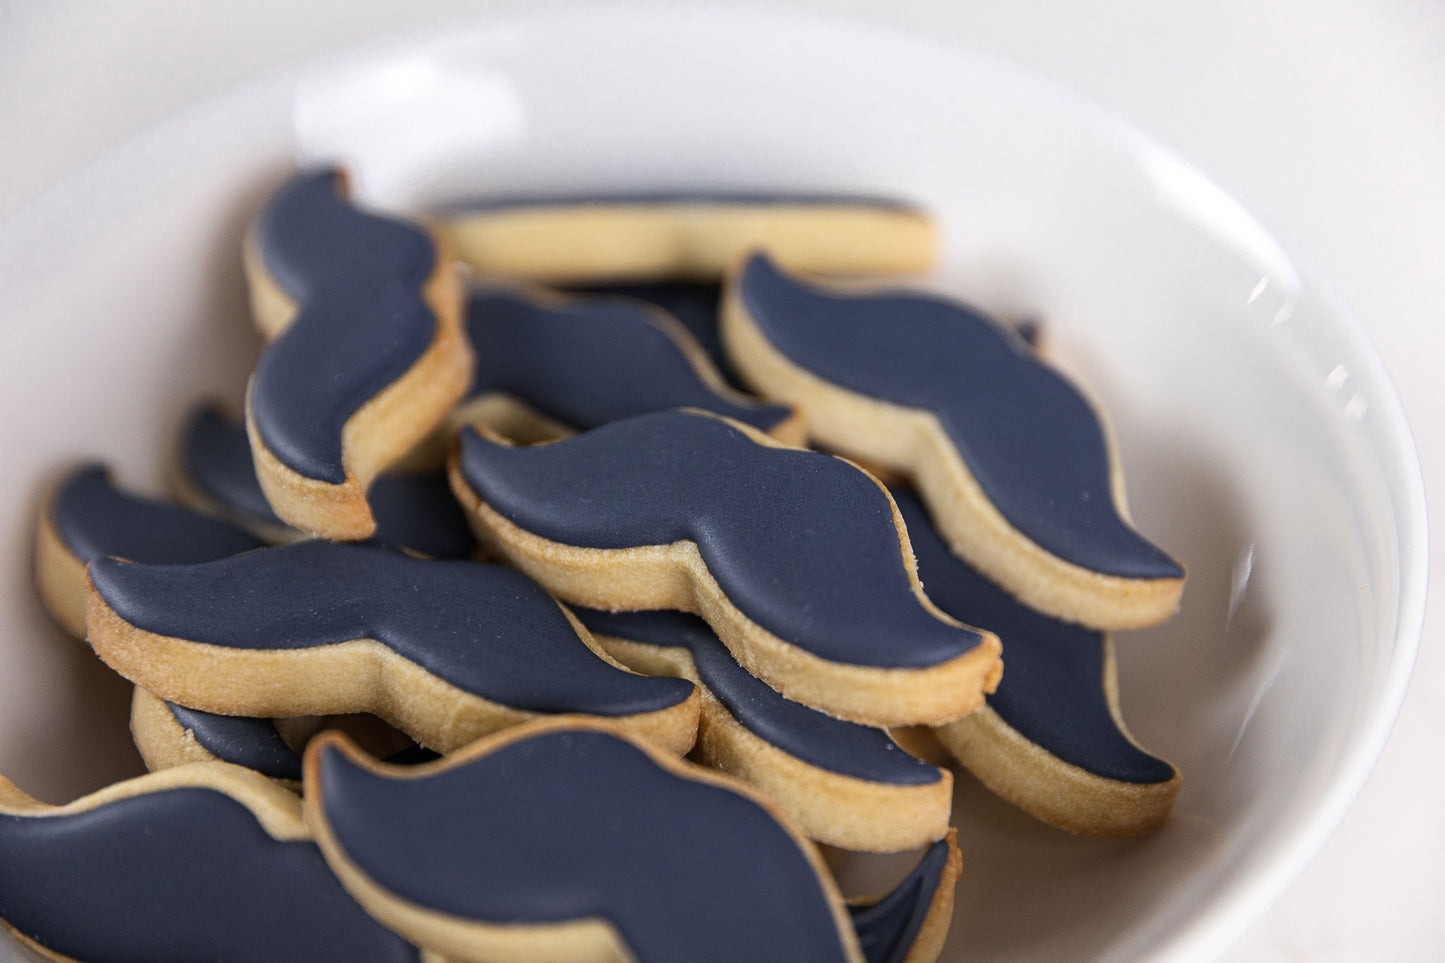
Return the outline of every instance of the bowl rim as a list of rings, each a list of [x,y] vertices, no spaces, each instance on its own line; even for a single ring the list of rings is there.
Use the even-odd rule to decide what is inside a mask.
[[[858,15],[837,15],[705,2],[678,8],[634,2],[570,3],[532,12],[453,17],[401,35],[353,43],[301,61],[259,71],[138,129],[78,165],[0,219],[0,242],[24,234],[53,204],[62,203],[122,156],[229,102],[258,97],[262,91],[293,91],[309,76],[456,40],[460,32],[476,37],[565,24],[573,28],[591,23],[615,28],[628,22],[699,32],[721,24],[765,23],[774,28],[832,34],[831,41],[891,43],[928,57],[970,61],[1078,114],[1085,125],[1113,138],[1132,138],[1148,145],[1232,199],[1286,254],[1306,285],[1328,302],[1328,330],[1346,345],[1351,358],[1351,377],[1368,391],[1379,426],[1367,434],[1367,444],[1377,458],[1394,517],[1399,576],[1392,645],[1372,699],[1353,726],[1316,806],[1250,873],[1154,947],[1157,958],[1205,960],[1219,957],[1278,901],[1326,844],[1358,797],[1384,749],[1407,694],[1423,631],[1428,581],[1429,546],[1425,484],[1419,456],[1405,409],[1384,361],[1359,318],[1291,234],[1268,221],[1190,159],[1101,100],[993,54]]]

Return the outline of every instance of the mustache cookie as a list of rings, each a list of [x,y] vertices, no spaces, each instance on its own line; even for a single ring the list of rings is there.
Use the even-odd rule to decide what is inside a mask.
[[[955,841],[956,831],[951,829],[946,837],[928,847],[918,865],[889,893],[879,898],[849,901],[849,912],[867,963],[930,963],[940,956],[952,916],[955,885],[961,873],[961,855]]]
[[[1121,478],[1100,418],[1078,390],[1012,334],[965,307],[939,298],[902,292],[862,293],[802,282],[765,255],[755,254],[742,262],[728,285],[723,312],[723,344],[747,383],[767,397],[794,404],[803,412],[811,438],[825,446],[910,477],[937,518],[952,551],[1033,608],[1100,629],[1133,628],[1157,623],[1176,611],[1184,579],[1183,567],[1132,529],[1124,516]]]
[[[467,306],[467,330],[477,361],[476,374],[459,419],[467,422],[466,409],[478,403],[507,401],[550,421],[580,431],[642,413],[693,406],[728,417],[793,443],[802,441],[802,424],[790,407],[759,402],[728,387],[702,348],[675,318],[650,304],[624,297],[560,295],[538,290],[489,289],[473,292]],[[500,428],[509,437],[546,438],[546,430],[516,431]]]
[[[214,405],[198,407],[182,431],[173,483],[179,497],[194,508],[221,516],[269,543],[283,543],[305,538],[306,534],[286,524],[274,513],[259,483],[245,426],[232,421]],[[365,495],[376,523],[375,538],[434,558],[470,558],[477,547],[464,513],[452,495],[444,471],[419,471],[387,471],[375,479]]]
[[[122,959],[169,963],[222,960],[232,963],[273,963],[278,960],[331,959],[371,963],[425,963],[421,952],[378,923],[349,897],[327,866],[304,823],[299,798],[256,773],[220,762],[180,767],[122,782],[61,807],[35,801],[0,778],[0,921],[27,944],[54,959],[85,961]]]
[[[722,348],[718,320],[722,286],[715,282],[662,282],[658,283],[620,283],[583,285],[566,288],[569,292],[590,295],[634,298],[659,308],[678,320],[704,351],[728,384],[743,391],[744,386],[737,378]]]
[[[863,962],[864,958],[849,912],[815,850],[770,804],[723,776],[673,759],[644,743],[621,738],[604,723],[558,719],[499,734],[438,762],[407,769],[376,763],[334,733],[318,737],[306,752],[306,818],[334,871],[359,902],[390,927],[434,951],[458,959],[609,959],[719,961],[774,959]],[[945,870],[928,896],[904,895],[903,902],[931,906],[953,890]],[[890,928],[880,922],[869,929],[880,936]]]
[[[912,273],[929,269],[934,257],[935,229],[921,211],[896,201],[840,196],[701,192],[580,197],[478,199],[443,211],[444,229],[459,257],[480,274],[562,284],[650,280],[715,280],[745,251],[761,246],[795,269],[834,273]]]
[[[919,498],[910,491],[898,490],[893,495],[909,531],[920,574],[937,604],[946,612],[988,626],[1001,637],[1008,657],[1008,671],[980,711],[934,730],[940,742],[990,789],[1043,821],[1071,832],[1110,837],[1137,836],[1157,830],[1167,820],[1181,785],[1178,769],[1138,747],[1122,721],[1112,645],[1107,634],[1055,619],[1025,607],[956,558],[942,540]]]
[[[167,701],[213,713],[263,718],[362,712],[378,715],[428,748],[445,753],[490,732],[546,713],[593,713],[619,720],[681,754],[695,741],[699,695],[685,680],[648,678],[623,669],[600,652],[582,627],[543,590],[520,572],[480,563],[417,559],[389,547],[309,541],[195,566],[149,566],[102,558],[91,564],[88,621],[91,644],[103,660],[131,681]]]
[[[937,723],[960,717],[980,705],[1001,672],[997,637],[961,625],[938,611],[921,591],[904,529],[888,494],[875,479],[840,458],[784,447],[743,426],[701,412],[667,412],[626,419],[568,439],[528,448],[514,448],[464,429],[452,472],[453,486],[481,539],[568,602],[610,610],[674,608],[702,615],[745,669],[790,699],[850,721],[879,726]]]
[[[365,492],[378,473],[421,441],[463,395],[471,375],[471,357],[461,330],[461,293],[450,258],[438,241],[417,226],[363,212],[349,203],[345,176],[337,170],[301,173],[283,185],[260,213],[246,242],[246,265],[256,323],[268,339],[247,391],[246,418],[258,479],[269,503],[282,519],[305,531],[335,539],[367,539],[376,529]]]
[[[694,338],[729,384],[745,391],[747,386],[738,376],[723,348],[720,330],[720,311],[723,287],[717,283],[673,283],[600,284],[571,287],[569,291],[583,294],[634,298],[659,307],[677,319]],[[1024,342],[1037,349],[1044,346],[1044,324],[1037,319],[1025,318],[1014,323],[1013,328]]]
[[[577,607],[574,612],[607,651],[624,664],[650,675],[670,675],[691,680],[704,692],[696,760],[738,778],[769,796],[816,841],[856,851],[889,852],[919,847],[947,835],[952,798],[951,774],[907,755],[881,728],[863,726],[828,716],[779,695],[741,667],[707,624],[697,617],[677,612],[611,613]]]
[[[68,633],[84,639],[87,582],[86,567],[94,558],[113,556],[153,564],[188,564],[219,559],[260,547],[261,541],[227,523],[175,505],[130,494],[116,487],[104,465],[87,464],[70,471],[52,490],[41,511],[36,538],[36,581],[42,603]]]
[[[163,700],[137,686],[132,701],[130,727],[137,749],[151,772],[191,763],[221,761],[244,767],[298,789],[302,778],[301,758],[286,740],[273,720],[203,712]],[[321,719],[301,720],[312,733],[320,726]]]

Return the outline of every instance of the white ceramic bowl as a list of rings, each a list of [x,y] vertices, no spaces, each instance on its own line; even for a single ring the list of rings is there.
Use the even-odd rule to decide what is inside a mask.
[[[900,194],[936,211],[946,241],[938,285],[1003,314],[1042,319],[1056,357],[1099,397],[1113,417],[1137,525],[1190,567],[1182,612],[1163,627],[1118,637],[1123,711],[1140,742],[1182,768],[1184,785],[1171,823],[1153,838],[1123,843],[1066,837],[997,802],[963,776],[956,805],[966,863],[946,960],[1212,957],[1290,883],[1339,821],[1377,756],[1402,697],[1419,632],[1425,581],[1423,497],[1417,461],[1397,399],[1367,339],[1312,269],[1210,182],[1141,135],[1088,104],[991,61],[869,28],[743,12],[673,13],[577,13],[487,24],[257,83],[177,117],[95,162],[0,228],[0,546],[5,546],[0,592],[0,772],[40,797],[60,802],[140,770],[125,729],[129,688],[47,620],[32,594],[30,544],[39,495],[58,470],[80,458],[106,458],[126,484],[156,491],[181,412],[200,396],[239,398],[256,343],[246,318],[238,255],[242,227],[268,189],[300,159],[345,159],[368,201],[405,208],[472,191],[748,187]]]

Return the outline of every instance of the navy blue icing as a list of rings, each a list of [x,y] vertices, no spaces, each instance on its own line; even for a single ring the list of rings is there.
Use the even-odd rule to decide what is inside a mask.
[[[1103,778],[1142,784],[1164,782],[1175,777],[1173,766],[1140,750],[1118,730],[1103,689],[1105,637],[1102,633],[1049,617],[1022,605],[954,556],[935,530],[919,498],[907,490],[893,492],[909,532],[921,580],[930,599],[944,612],[995,632],[1002,640],[1007,668],[996,691],[986,697],[988,705],[1021,736],[1060,759]]]
[[[464,510],[453,494],[445,471],[408,473],[388,473],[377,477],[367,492],[367,499],[376,521],[375,539],[400,545],[438,559],[469,559],[475,554],[476,542]]]
[[[50,505],[50,521],[63,543],[77,558],[86,563],[98,557],[113,556],[154,564],[190,564],[223,558],[259,547],[263,544],[249,534],[229,524],[182,507],[130,495],[114,487],[104,466],[91,465],[74,470],[59,486]]]
[[[375,479],[366,495],[376,523],[374,539],[403,546],[436,558],[470,558],[477,547],[464,511],[452,495],[445,472],[382,474]],[[180,458],[191,485],[229,512],[250,524],[272,528],[288,526],[274,514],[257,481],[249,440],[243,427],[209,406],[198,410],[183,432]]]
[[[697,341],[729,383],[738,388],[742,387],[722,347],[719,326],[720,285],[713,283],[659,282],[655,283],[629,283],[588,285],[569,287],[569,291],[591,295],[628,297],[644,301],[663,309],[683,324]]]
[[[344,544],[317,540],[270,548],[206,565],[161,567],[97,560],[89,569],[96,590],[122,620],[147,632],[234,649],[281,652],[370,638],[460,689],[515,708],[543,713],[582,712],[611,716],[659,711],[686,701],[693,687],[683,680],[651,678],[616,669],[596,656],[579,638],[557,602],[521,572],[473,562],[416,559],[394,549],[370,544]]]
[[[180,466],[191,486],[229,512],[246,519],[249,523],[271,527],[286,525],[273,511],[262,490],[256,474],[250,443],[244,425],[230,419],[214,406],[206,405],[196,410],[182,430],[179,455]]]
[[[646,306],[620,298],[578,298],[547,305],[510,290],[474,292],[468,306],[467,327],[477,362],[470,397],[498,390],[516,396],[550,418],[584,429],[646,412],[692,406],[712,411],[767,431],[790,416],[790,408],[761,402],[733,402],[704,383],[676,341],[661,328]]]
[[[794,363],[837,385],[887,402],[933,412],[990,501],[1014,528],[1045,550],[1069,562],[1101,574],[1136,579],[1179,579],[1184,573],[1180,565],[1129,527],[1116,511],[1111,488],[1111,456],[1095,412],[1073,386],[1037,358],[1021,339],[958,303],[916,294],[843,295],[812,287],[784,274],[762,254],[750,258],[736,283],[740,301],[767,340]]]
[[[198,744],[219,760],[242,766],[270,777],[298,781],[302,779],[301,760],[280,736],[271,720],[213,714],[166,702],[166,706],[181,727],[190,731]]]
[[[249,397],[252,416],[265,446],[285,465],[305,477],[333,484],[346,482],[340,435],[346,422],[360,407],[407,372],[431,345],[438,320],[421,296],[421,288],[436,266],[436,250],[428,235],[413,226],[361,212],[344,197],[341,177],[335,170],[299,174],[287,182],[261,211],[254,235],[267,273],[298,305],[298,316],[263,352],[254,373]]]
[[[837,719],[787,699],[742,668],[704,620],[679,612],[612,613],[576,606],[573,612],[592,633],[660,647],[684,647],[690,652],[702,683],[714,694],[735,720],[759,737],[801,761],[840,774],[872,782],[908,786],[936,784],[942,777],[936,768],[907,754],[881,729]]]
[[[628,297],[644,301],[661,308],[681,322],[698,342],[730,385],[744,391],[748,390],[744,381],[738,376],[722,345],[719,323],[722,288],[718,283],[678,281],[569,285],[564,290],[581,294]],[[1032,318],[1015,323],[1014,327],[1020,338],[1031,347],[1037,347],[1042,333],[1042,323]]]
[[[870,963],[905,963],[942,883],[950,855],[950,846],[946,839],[930,845],[917,867],[891,892],[871,905],[849,905],[849,911],[866,959]]]
[[[418,951],[373,920],[345,893],[312,841],[276,841],[265,832],[249,809],[219,791],[183,787],[126,798],[81,813],[37,816],[0,815],[0,918],[44,946],[71,959],[112,963],[274,963],[281,960],[344,960],[350,963],[418,963]]]
[[[715,365],[733,387],[747,392],[746,383],[738,376],[722,346],[719,325],[721,286],[714,283],[668,282],[626,283],[568,286],[566,290],[586,294],[629,297],[648,302],[668,312],[684,325],[707,353]],[[1020,338],[1032,347],[1037,347],[1042,333],[1042,323],[1029,318],[1014,325]]]
[[[622,549],[692,540],[727,598],[748,618],[785,641],[833,662],[888,668],[935,667],[974,650],[982,636],[932,616],[913,593],[888,498],[871,477],[842,460],[814,452],[761,446],[727,423],[703,414],[664,412],[633,417],[559,442],[518,449],[487,441],[468,428],[461,433],[460,469],[467,483],[481,499],[521,528],[560,543],[604,549]]]
[[[379,886],[419,906],[466,919],[500,923],[546,923],[598,917],[611,921],[641,963],[686,960],[696,963],[751,960],[840,961],[846,958],[826,893],[797,843],[758,804],[728,790],[672,775],[627,742],[601,733],[580,731],[541,734],[425,778],[386,778],[362,768],[328,745],[319,755],[318,786],[327,821],[346,856]]]
[[[835,193],[755,190],[708,190],[626,191],[524,195],[504,195],[463,199],[443,206],[442,211],[452,215],[507,210],[610,206],[667,206],[690,205],[760,206],[868,207],[904,212],[916,210],[914,206],[893,198]]]

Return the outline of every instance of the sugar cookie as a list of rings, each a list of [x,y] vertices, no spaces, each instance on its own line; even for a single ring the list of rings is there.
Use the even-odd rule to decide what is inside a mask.
[[[692,961],[795,960],[864,962],[843,901],[816,851],[766,799],[719,774],[670,758],[649,745],[620,738],[604,724],[558,719],[501,733],[435,763],[405,770],[380,764],[354,749],[341,737],[324,733],[307,748],[305,790],[307,821],[342,884],[377,918],[422,946],[455,959]]]
[[[220,515],[270,543],[283,543],[307,537],[275,516],[258,481],[245,428],[211,404],[198,408],[184,426],[173,474],[174,486],[180,499],[198,509]],[[477,547],[464,513],[451,493],[444,471],[438,470],[417,472],[389,471],[375,478],[366,496],[376,521],[375,538],[434,558],[470,558]]]
[[[894,201],[822,195],[702,193],[476,200],[454,205],[443,213],[444,229],[459,258],[479,273],[559,284],[572,284],[632,280],[716,280],[743,252],[760,246],[794,269],[833,273],[886,274],[920,272],[932,267],[936,231],[922,211]]]
[[[699,344],[729,385],[742,390],[742,384],[736,377],[721,345],[719,323],[721,288],[718,283],[673,282],[669,283],[600,284],[569,287],[569,291],[588,295],[629,297],[654,305],[678,320]]]
[[[37,529],[35,556],[37,586],[42,603],[67,632],[81,639],[85,636],[86,565],[96,557],[113,556],[155,564],[187,564],[218,559],[259,547],[263,543],[229,524],[175,505],[126,493],[114,485],[105,466],[90,464],[72,470],[53,488],[42,509]]]
[[[934,730],[940,742],[991,790],[1044,821],[1071,832],[1103,836],[1133,836],[1155,831],[1167,820],[1181,784],[1178,770],[1140,748],[1123,724],[1112,646],[1106,634],[1039,614],[1019,603],[953,556],[935,529],[920,500],[911,491],[896,490],[893,497],[908,528],[919,571],[931,598],[946,612],[997,631],[1005,647],[1009,670],[980,711]]]
[[[907,755],[883,730],[837,719],[786,699],[742,669],[705,621],[681,612],[611,613],[578,607],[573,611],[601,645],[623,664],[650,675],[673,675],[697,683],[704,694],[695,759],[736,777],[764,793],[790,815],[812,839],[854,851],[889,852],[915,848],[946,836],[952,801],[952,775]]]
[[[694,742],[700,696],[687,681],[644,677],[623,669],[595,648],[589,634],[542,589],[519,572],[481,563],[417,559],[387,547],[312,541],[260,550],[218,562],[192,566],[149,566],[102,559],[92,563],[88,616],[91,643],[102,659],[127,678],[163,699],[209,712],[264,718],[366,712],[379,716],[427,747],[444,753],[500,728],[545,714],[583,712],[613,717],[680,754]]]
[[[255,963],[308,959],[345,960],[349,963],[419,963],[427,957],[375,921],[350,898],[328,868],[303,822],[300,799],[256,773],[217,762],[174,768],[122,782],[59,807],[36,801],[0,778],[0,919],[26,945],[51,959],[71,961],[142,960],[152,963],[194,963],[198,960]]]
[[[646,412],[693,406],[748,424],[789,443],[802,442],[804,428],[789,407],[760,402],[728,387],[701,348],[682,325],[666,313],[634,298],[595,296],[566,296],[545,291],[494,288],[475,291],[468,301],[466,326],[476,359],[476,373],[468,397],[485,399],[499,393],[521,402],[552,421],[579,431]],[[545,433],[528,430],[531,438]]]
[[[376,528],[365,494],[375,476],[424,438],[463,394],[471,376],[471,357],[461,330],[460,286],[448,254],[424,229],[364,212],[349,203],[345,176],[336,170],[295,175],[273,196],[259,216],[246,243],[246,265],[257,324],[270,341],[262,354],[247,391],[246,419],[260,484],[275,512],[293,526],[333,539],[356,539],[371,536]]]
[[[568,291],[582,294],[629,297],[646,302],[662,309],[680,321],[702,348],[729,385],[746,391],[746,385],[735,371],[722,346],[720,328],[721,284],[674,282],[670,283],[627,283],[586,285],[569,287]],[[1044,323],[1027,317],[1014,323],[1013,327],[1023,341],[1037,350],[1046,347]]]
[[[137,686],[132,702],[131,725],[132,736],[149,770],[154,771],[199,762],[226,762],[256,771],[297,792],[301,787],[301,757],[295,747],[302,747],[322,729],[338,727],[350,734],[359,726],[368,730],[379,726],[401,743],[401,749],[390,746],[381,755],[388,763],[411,765],[439,758],[440,754],[419,746],[375,717],[361,715],[292,717],[280,719],[260,719],[203,712],[162,700]]]
[[[877,899],[849,900],[849,910],[860,944],[868,963],[932,963],[940,954],[951,923],[956,882],[961,873],[961,855],[956,844],[956,830],[950,830],[946,837],[928,847],[918,865],[893,891]]]
[[[957,303],[917,294],[845,292],[801,281],[783,272],[769,257],[757,253],[742,263],[727,288],[723,312],[724,346],[748,384],[768,397],[786,401],[802,410],[811,438],[828,448],[906,474],[919,488],[953,551],[1033,608],[1098,628],[1132,628],[1156,623],[1175,612],[1184,581],[1184,568],[1137,533],[1124,518],[1122,480],[1099,417],[1078,390],[1012,334]]]
[[[1000,674],[998,638],[962,626],[933,607],[918,584],[907,536],[887,493],[872,477],[839,458],[781,446],[758,432],[706,413],[678,411],[638,416],[551,444],[517,449],[464,429],[452,472],[453,487],[483,541],[569,602],[609,610],[676,608],[702,615],[745,669],[791,699],[844,719],[879,726],[949,721],[977,708]]]
[[[137,749],[151,772],[191,763],[219,761],[241,766],[298,788],[301,780],[301,758],[283,737],[272,720],[201,712],[163,700],[137,686],[132,701],[130,727]]]

